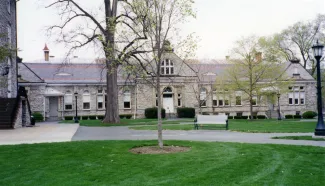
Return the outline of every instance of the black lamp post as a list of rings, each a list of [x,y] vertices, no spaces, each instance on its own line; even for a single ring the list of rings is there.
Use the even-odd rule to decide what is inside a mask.
[[[312,47],[315,59],[317,60],[317,66],[316,64],[317,72],[317,98],[318,116],[318,120],[315,131],[315,136],[325,136],[325,130],[323,118],[322,105],[322,99],[321,86],[320,67],[320,60],[323,54],[323,50],[324,46],[318,43],[318,39],[315,46]]]
[[[280,105],[280,101],[279,103],[280,96],[280,93],[277,93],[278,103],[278,120],[281,120]]]
[[[76,123],[80,122],[78,120],[78,115],[77,111],[78,111],[77,103],[77,99],[78,93],[76,92],[74,93],[75,97],[75,111],[76,109],[75,113],[76,111],[75,116],[75,120],[74,118],[75,123]]]

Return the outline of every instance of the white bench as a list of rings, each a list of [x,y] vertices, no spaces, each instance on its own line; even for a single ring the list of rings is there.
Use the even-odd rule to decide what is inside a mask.
[[[228,130],[228,116],[226,115],[197,115],[196,119],[194,121],[194,128],[198,130],[198,125],[201,124],[221,124],[226,126],[226,130]]]

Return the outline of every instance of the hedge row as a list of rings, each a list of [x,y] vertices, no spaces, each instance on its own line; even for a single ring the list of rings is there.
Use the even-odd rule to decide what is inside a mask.
[[[88,116],[79,116],[77,117],[79,121],[80,119],[83,120],[97,120],[97,118],[100,120],[104,118],[104,116],[102,115],[96,115],[98,116],[94,115],[88,115],[90,116],[86,115]],[[74,120],[75,116],[65,116],[64,119],[67,120]]]
[[[195,116],[195,108],[188,108],[184,107],[186,108],[178,108],[177,111],[178,118],[194,118]]]
[[[156,119],[158,115],[158,108],[154,107],[155,108],[149,108],[145,109],[145,117],[149,119]],[[161,108],[161,117],[164,118],[166,117],[166,112],[164,108]]]
[[[312,111],[307,111],[303,113],[302,116],[304,119],[311,119],[317,116],[318,114],[316,112]]]
[[[237,116],[231,117],[231,116],[227,118],[229,119],[248,119],[249,116]],[[253,119],[266,119],[266,116],[264,115],[256,115],[258,116],[253,116]]]
[[[84,120],[102,120],[104,119],[104,115],[91,115],[87,116],[79,116],[77,117],[79,121],[81,119]],[[132,118],[132,114],[122,114],[118,116],[122,119],[124,118],[128,119]],[[65,116],[64,119],[67,120],[74,120],[75,117],[73,116]]]
[[[38,112],[34,112],[33,114],[32,112],[32,115],[36,123],[37,122],[44,121],[44,118],[42,114]]]
[[[285,115],[285,119],[300,119],[303,117],[300,115]]]

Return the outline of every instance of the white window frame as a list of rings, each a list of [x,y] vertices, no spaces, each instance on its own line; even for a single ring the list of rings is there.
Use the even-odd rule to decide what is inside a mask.
[[[98,90],[97,95],[97,109],[100,110],[104,110],[105,108],[105,98],[104,91],[102,90]],[[99,103],[102,103],[102,108],[99,108]],[[99,99],[101,96],[102,101],[98,101],[101,99]]]
[[[161,75],[174,75],[174,63],[169,59],[165,59],[161,64]],[[168,70],[168,74],[167,72]]]
[[[207,89],[203,87],[201,88],[200,89],[200,107],[207,107],[207,102],[206,104],[207,100]],[[201,102],[204,101],[203,103],[205,104],[202,104]]]
[[[91,97],[90,96],[90,92],[87,90],[86,89],[83,93],[83,98],[82,96],[83,105],[82,103],[83,107],[83,110],[90,110],[91,108],[90,103]],[[85,108],[85,103],[89,103],[89,108]]]
[[[131,94],[130,90],[126,89],[125,91],[124,89],[123,96],[123,108],[126,109],[131,109]],[[129,107],[125,107],[125,103],[126,103],[129,102]]]
[[[177,103],[178,107],[182,107],[182,95],[183,94],[179,93],[176,95],[178,96]],[[179,103],[180,103],[180,104],[179,105]]]
[[[73,108],[73,96],[71,91],[67,91],[65,95],[64,96],[64,110],[71,111]],[[71,109],[67,109],[66,107],[67,105],[71,105]],[[71,102],[67,102],[68,98],[67,98],[69,95]]]
[[[288,93],[288,105],[301,105],[305,105],[306,97],[304,86],[301,90],[301,87],[303,86],[297,86],[293,87],[291,92]],[[290,104],[290,98],[292,99],[292,103]],[[301,100],[303,100],[303,104],[302,102]]]
[[[235,105],[238,106],[242,106],[242,93],[239,91],[238,90],[235,94]],[[237,97],[240,97],[240,105],[238,104],[237,103]]]

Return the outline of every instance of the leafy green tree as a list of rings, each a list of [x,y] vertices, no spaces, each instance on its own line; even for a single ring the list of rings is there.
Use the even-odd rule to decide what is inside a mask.
[[[236,46],[232,50],[232,54],[229,60],[229,65],[224,72],[225,73],[219,75],[217,79],[216,86],[220,86],[224,89],[231,91],[234,95],[238,90],[242,94],[237,97],[247,97],[249,102],[250,110],[250,115],[253,116],[253,105],[255,105],[256,99],[265,91],[279,92],[284,91],[290,81],[286,76],[284,63],[279,60],[282,56],[270,51],[268,47],[266,47],[265,43],[255,36],[250,36],[242,39],[236,42]],[[241,100],[236,97],[236,104],[240,104]],[[263,57],[261,52],[265,52]]]

